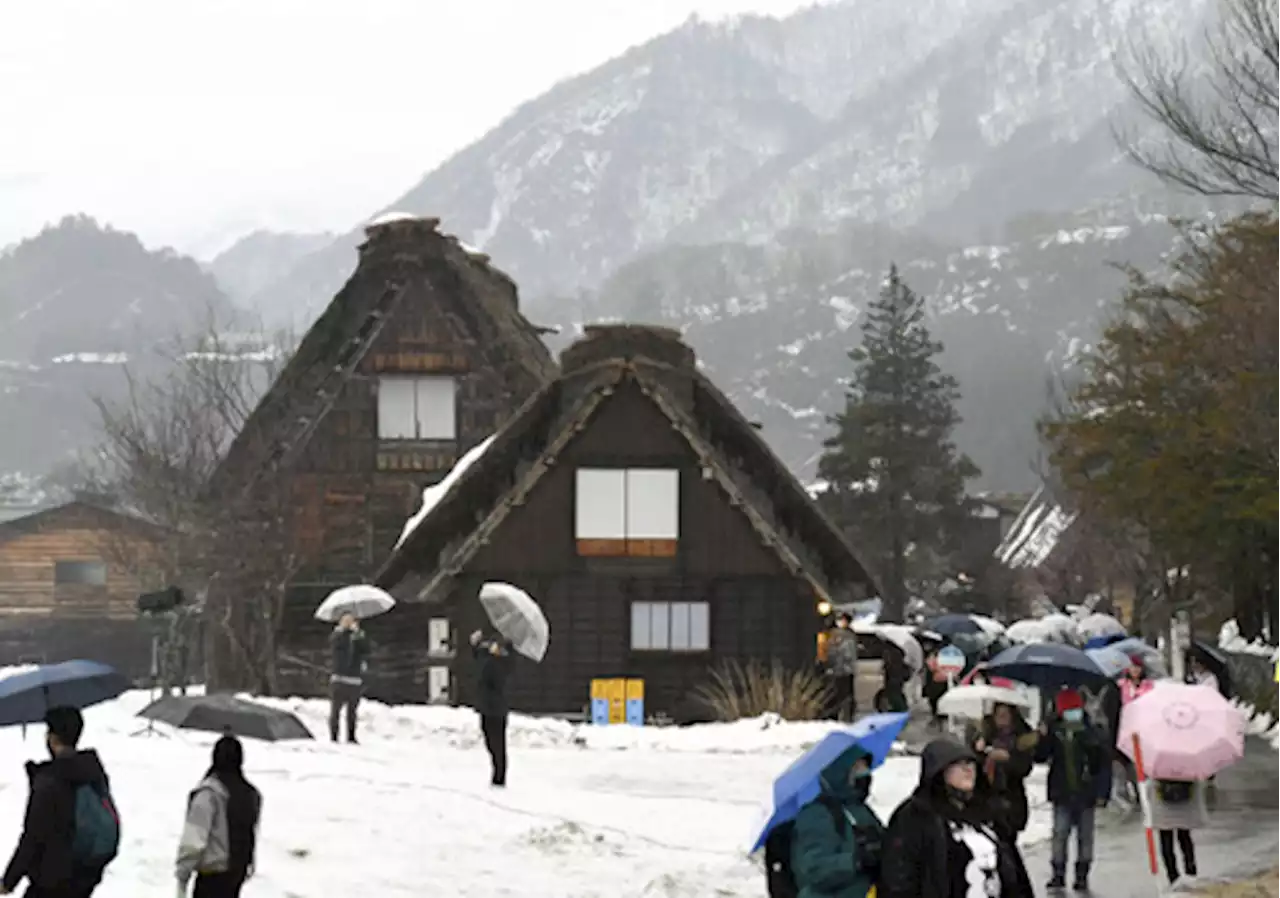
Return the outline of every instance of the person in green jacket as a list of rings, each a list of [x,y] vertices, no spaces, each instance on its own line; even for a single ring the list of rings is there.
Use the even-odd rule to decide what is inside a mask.
[[[793,827],[791,867],[799,898],[864,898],[877,881],[884,827],[867,804],[871,781],[871,756],[855,746],[840,756],[824,769],[820,777],[821,795],[800,810]]]

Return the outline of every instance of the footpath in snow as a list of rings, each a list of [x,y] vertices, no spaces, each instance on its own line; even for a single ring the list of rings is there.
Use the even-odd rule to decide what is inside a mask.
[[[247,773],[265,795],[258,874],[246,894],[259,898],[338,898],[359,894],[417,897],[440,890],[461,897],[520,896],[524,898],[763,897],[763,873],[743,854],[775,775],[833,725],[825,723],[788,724],[764,719],[686,728],[578,727],[561,722],[516,717],[512,719],[510,788],[496,792],[487,785],[488,765],[473,712],[423,707],[392,708],[369,702],[362,707],[361,746],[333,745],[324,740],[270,744],[246,740]],[[169,736],[133,735],[146,723],[133,716],[149,701],[146,693],[134,692],[86,712],[85,746],[97,748],[108,769],[123,819],[123,849],[97,894],[98,898],[140,898],[173,895],[172,866],[188,792],[206,769],[214,736],[156,726]],[[28,791],[22,761],[43,758],[43,727],[0,731],[5,762],[0,768],[0,853],[13,849]],[[916,785],[919,763],[915,757],[892,757],[877,774],[871,802],[885,819]],[[273,701],[294,711],[315,734],[326,733],[327,702]],[[1029,837],[1044,838],[1044,811],[1036,811]]]

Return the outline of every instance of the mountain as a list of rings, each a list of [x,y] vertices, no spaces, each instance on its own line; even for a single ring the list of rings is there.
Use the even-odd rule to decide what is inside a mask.
[[[257,230],[238,240],[224,251],[216,255],[206,266],[224,292],[233,299],[247,300],[264,287],[288,273],[302,258],[333,243],[338,235],[326,233],[309,234],[285,233]]]
[[[999,243],[967,246],[942,242],[920,233],[852,222],[832,234],[794,230],[765,245],[725,244],[664,249],[622,268],[586,305],[565,309],[559,324],[610,317],[681,327],[708,372],[750,418],[759,421],[773,449],[801,476],[812,477],[823,439],[831,433],[826,418],[843,406],[843,381],[852,372],[847,353],[859,343],[859,318],[893,261],[911,288],[928,299],[932,333],[946,344],[941,363],[960,380],[962,422],[956,433],[958,445],[982,467],[981,487],[1013,492],[1035,486],[1038,454],[1035,420],[1046,407],[1051,370],[1070,370],[1073,359],[1095,339],[1126,283],[1117,263],[1151,269],[1159,265],[1174,241],[1174,232],[1165,217],[1128,210],[1111,211],[1108,224],[1097,223],[1103,213],[1097,210],[1071,218],[1029,217],[1011,224]]]
[[[145,370],[157,361],[157,350],[215,320],[233,324],[236,313],[214,280],[193,260],[169,250],[148,251],[134,235],[99,225],[91,217],[70,217],[0,254],[0,420],[4,423],[0,446],[0,471],[46,471],[62,457],[91,443],[97,423],[91,395],[122,395],[127,386],[122,367],[127,360]]]
[[[810,7],[782,20],[749,16],[718,24],[692,21],[524,104],[496,128],[430,173],[387,209],[440,217],[445,228],[493,256],[533,298],[595,288],[621,265],[662,246],[738,240],[761,243],[792,226],[827,232],[847,219],[919,229],[957,243],[989,241],[1008,220],[1029,212],[1072,212],[1101,200],[1154,195],[1161,189],[1117,150],[1112,127],[1139,123],[1111,60],[1122,39],[1173,44],[1196,33],[1211,0],[917,0],[848,0]],[[302,260],[289,274],[260,291],[255,304],[290,318],[307,309],[313,316],[352,271],[358,234],[354,232]]]

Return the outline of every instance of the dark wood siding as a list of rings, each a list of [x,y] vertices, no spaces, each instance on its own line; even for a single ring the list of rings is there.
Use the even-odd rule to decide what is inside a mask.
[[[306,553],[315,560],[298,573],[288,594],[281,641],[281,690],[297,694],[318,694],[327,689],[328,665],[326,650],[329,628],[311,617],[315,607],[334,588],[367,580],[394,547],[408,518],[418,508],[423,487],[439,481],[463,453],[487,437],[528,397],[510,395],[497,373],[482,364],[478,348],[457,319],[442,311],[436,297],[421,284],[389,321],[300,456],[293,473]],[[377,384],[382,374],[450,375],[457,380],[457,441],[379,441],[377,434]],[[367,627],[376,647],[367,691],[372,697],[392,701],[422,701],[425,695],[426,621],[431,615],[422,607],[404,606],[384,620],[371,621]]]
[[[531,592],[545,609],[553,634],[548,654],[540,666],[521,660],[519,675],[511,678],[510,699],[516,710],[556,713],[582,710],[588,703],[591,678],[629,675],[646,680],[646,709],[688,720],[704,714],[689,693],[706,680],[710,668],[727,661],[778,661],[792,669],[808,664],[819,622],[812,593],[804,582],[789,575],[715,481],[707,478],[682,437],[638,389],[623,388],[610,398],[530,495],[524,506],[513,511],[455,584],[450,599],[455,632],[462,641],[485,621],[475,596],[485,580],[509,581]],[[674,559],[606,559],[578,557],[574,536],[574,471],[579,466],[672,466],[681,471],[679,551]],[[670,602],[705,601],[710,602],[710,651],[690,654],[630,651],[630,604],[637,601]],[[455,698],[464,705],[473,700],[474,672],[470,655],[464,652],[454,661]]]

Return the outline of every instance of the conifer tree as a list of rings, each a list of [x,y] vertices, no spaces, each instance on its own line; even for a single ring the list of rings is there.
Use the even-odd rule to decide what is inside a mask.
[[[954,542],[951,537],[965,513],[965,481],[979,474],[977,467],[952,443],[952,434],[960,419],[955,407],[960,394],[956,379],[942,371],[936,360],[944,347],[932,338],[925,322],[925,303],[904,282],[892,266],[879,297],[868,306],[862,325],[862,344],[848,354],[855,368],[847,387],[845,411],[829,419],[837,431],[825,441],[818,474],[828,485],[824,501],[882,585],[885,620],[903,620],[909,579],[936,574]]]

